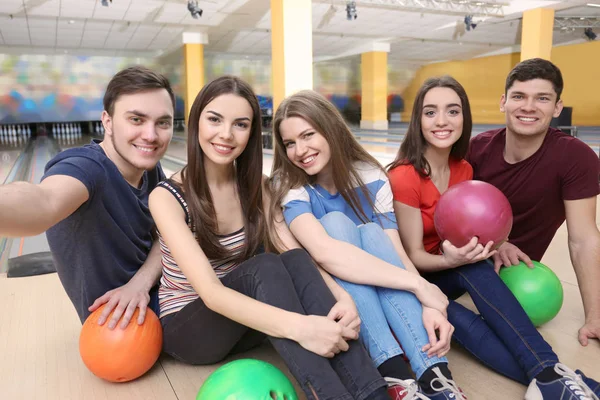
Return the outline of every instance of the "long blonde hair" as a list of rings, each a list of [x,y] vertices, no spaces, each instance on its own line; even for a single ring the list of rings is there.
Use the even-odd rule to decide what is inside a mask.
[[[371,197],[354,164],[358,161],[367,163],[385,172],[381,164],[360,145],[333,104],[320,94],[311,90],[303,90],[287,98],[281,103],[276,112],[273,121],[274,159],[269,187],[271,193],[270,216],[277,215],[280,211],[283,197],[292,189],[315,183],[316,176],[309,176],[301,169],[293,164],[287,156],[280,130],[281,123],[287,118],[296,117],[303,119],[324,137],[331,149],[331,156],[330,160],[333,179],[336,188],[362,222],[366,223],[370,220],[363,210],[354,188],[360,187],[367,200],[372,203]],[[273,218],[269,218],[269,225],[274,223]]]

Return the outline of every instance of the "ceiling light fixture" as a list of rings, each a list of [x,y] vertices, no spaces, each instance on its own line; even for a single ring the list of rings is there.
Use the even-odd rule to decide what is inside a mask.
[[[588,40],[592,41],[596,39],[597,37],[596,33],[593,32],[592,28],[587,28],[585,29],[584,30],[584,34],[587,38]]]
[[[356,2],[354,1],[348,1],[346,6],[347,20],[357,19]]]
[[[198,5],[198,1],[192,0],[188,0],[187,10],[191,13],[191,16],[195,19],[199,19],[197,18],[202,17],[203,11]]]

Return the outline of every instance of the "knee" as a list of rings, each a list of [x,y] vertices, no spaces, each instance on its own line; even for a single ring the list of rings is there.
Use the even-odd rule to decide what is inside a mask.
[[[302,263],[312,262],[312,258],[306,250],[302,248],[297,248],[295,249],[289,250],[282,253],[279,256],[283,262],[285,264],[289,262],[298,263]]]
[[[338,226],[340,225],[345,226],[349,226],[356,227],[355,223],[347,216],[343,213],[339,211],[333,211],[328,213],[320,219],[322,225],[327,226]]]
[[[357,231],[357,226],[351,219],[341,212],[335,211],[327,214],[319,220],[331,238],[348,242],[354,242]]]
[[[272,279],[282,279],[283,275],[286,275],[285,269],[282,264],[282,261],[279,255],[272,253],[263,253],[253,257],[241,265],[240,268],[243,268],[245,273],[251,274],[256,279],[262,281]]]
[[[292,275],[297,272],[307,272],[318,271],[314,263],[312,258],[308,252],[304,249],[295,249],[284,252],[280,256],[281,260],[287,271]]]
[[[376,223],[370,222],[363,225],[359,228],[361,236],[362,237],[376,238],[378,240],[383,240],[383,238],[388,238],[387,234],[386,234],[381,226]]]
[[[463,275],[467,275],[467,276],[475,274],[479,276],[487,277],[494,276],[498,276],[495,271],[492,263],[487,260],[483,260],[478,262],[470,264],[465,265],[459,268],[459,272]]]

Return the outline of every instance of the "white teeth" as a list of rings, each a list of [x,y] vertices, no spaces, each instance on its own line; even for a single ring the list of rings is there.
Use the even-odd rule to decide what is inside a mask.
[[[532,122],[536,120],[535,118],[522,117],[518,117],[519,120],[526,122]]]
[[[450,131],[439,131],[434,133],[435,136],[445,136],[450,134],[452,132]]]
[[[149,153],[155,150],[154,149],[154,148],[145,147],[135,146],[138,150]]]
[[[222,151],[228,151],[232,149],[230,147],[222,146],[214,144],[214,146],[218,149]]]
[[[305,164],[312,162],[316,157],[314,156],[311,156],[306,158],[301,161],[304,165]]]

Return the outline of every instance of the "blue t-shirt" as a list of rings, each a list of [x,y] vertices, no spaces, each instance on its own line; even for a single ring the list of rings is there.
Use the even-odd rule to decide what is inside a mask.
[[[342,212],[358,225],[364,224],[339,192],[333,195],[319,185],[315,185],[305,185],[299,188],[290,190],[283,199],[282,204],[284,217],[288,226],[297,217],[305,213],[311,213],[318,219],[333,211]],[[387,175],[379,168],[363,162],[355,163],[356,169],[369,194],[370,199],[374,207],[370,203],[360,187],[354,187],[363,211],[370,221],[378,224],[384,229],[397,229],[397,225],[393,207],[393,198],[390,184]]]
[[[140,188],[134,188],[127,182],[99,145],[100,141],[93,140],[90,144],[77,148],[68,149],[58,154],[46,165],[43,179],[55,175],[70,176],[82,182],[89,192],[89,199],[72,214],[49,229],[46,234],[59,277],[82,322],[89,316],[88,307],[100,296],[129,282],[145,261],[153,244],[152,232],[155,226],[148,207],[148,196],[158,183],[165,178],[159,163],[153,170],[144,172]],[[158,316],[157,293],[155,289],[151,293],[150,306]]]

